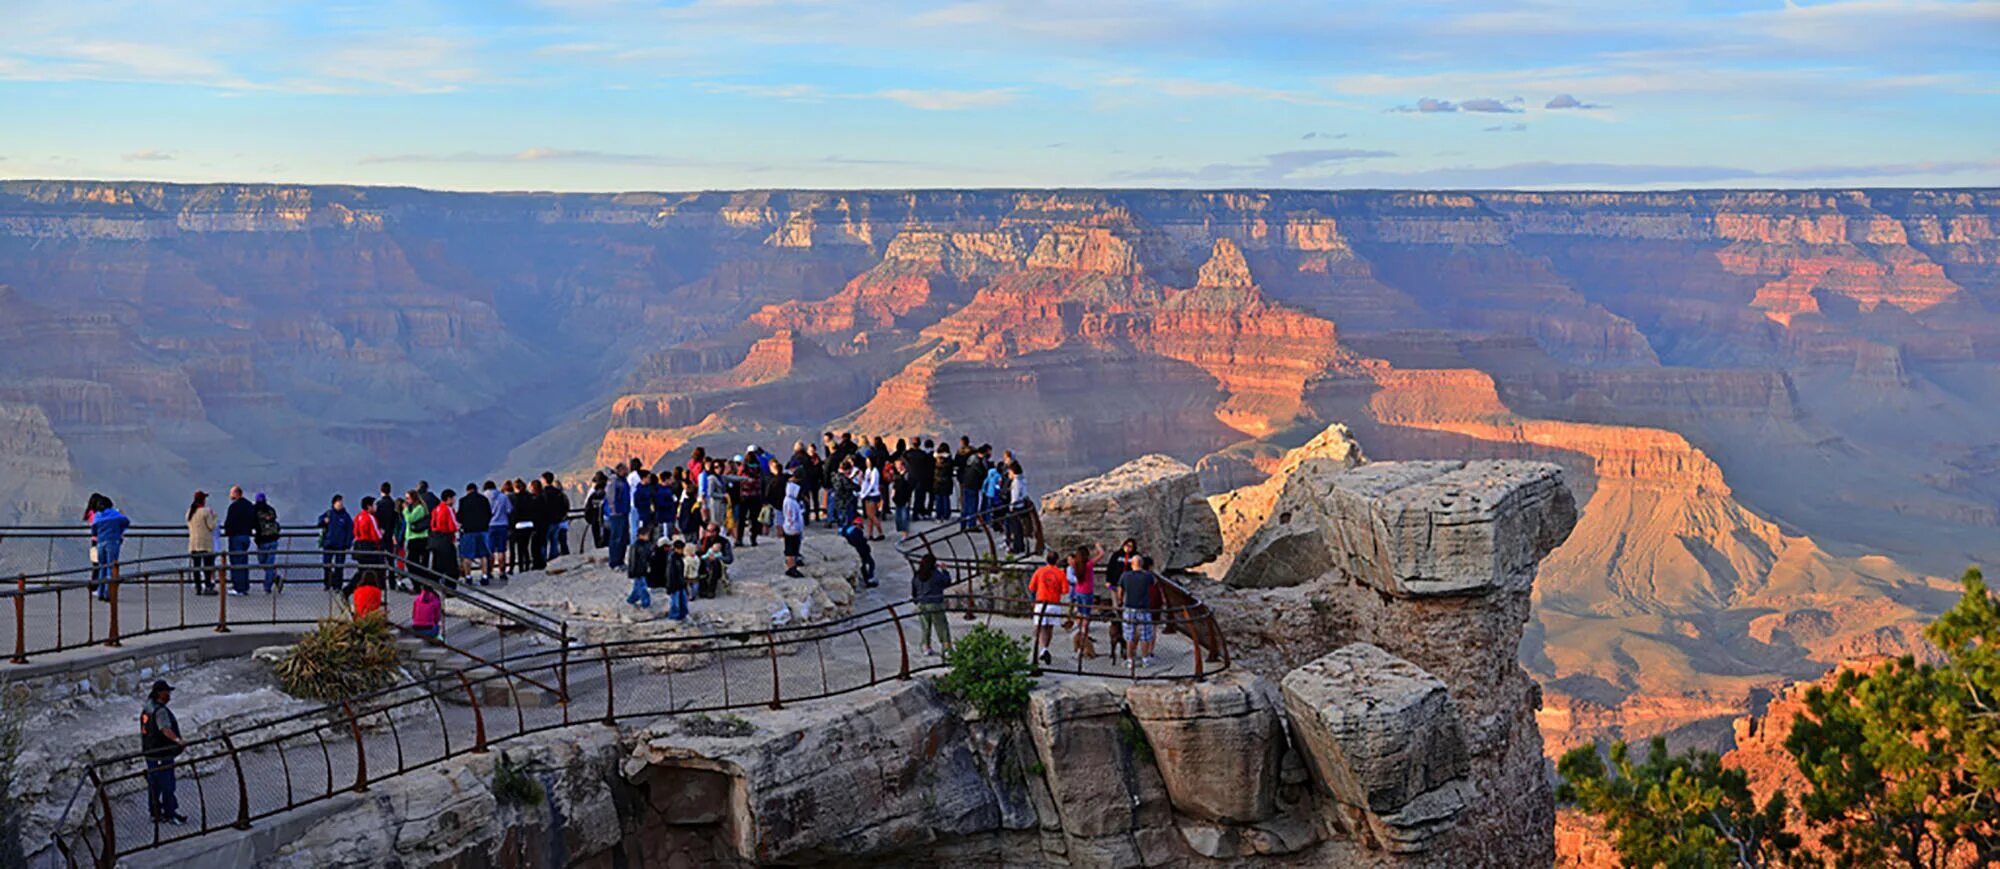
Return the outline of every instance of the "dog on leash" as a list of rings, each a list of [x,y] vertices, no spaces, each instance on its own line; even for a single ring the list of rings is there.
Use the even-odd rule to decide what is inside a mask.
[[[1084,660],[1094,659],[1097,655],[1096,646],[1088,631],[1088,621],[1086,620],[1077,626],[1077,630],[1071,632],[1073,650]]]

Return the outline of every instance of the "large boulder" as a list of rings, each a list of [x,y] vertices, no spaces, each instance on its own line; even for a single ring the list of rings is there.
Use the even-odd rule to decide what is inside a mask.
[[[733,858],[757,865],[852,861],[1001,829],[1001,803],[973,747],[964,722],[926,681],[916,680],[867,689],[830,704],[803,703],[750,715],[746,733],[691,730],[686,717],[665,720],[643,731],[627,769],[658,793],[673,793],[713,772],[731,780],[727,787],[705,787],[677,802],[679,814],[662,818],[668,824],[701,824],[724,816]]]
[[[1276,800],[1286,742],[1284,726],[1274,685],[1246,671],[1235,670],[1202,682],[1140,683],[1126,690],[1126,701],[1150,745],[1174,809],[1185,815],[1213,822],[1251,824],[1272,818],[1277,812]]]
[[[1137,539],[1142,551],[1153,554],[1163,569],[1189,569],[1212,560],[1222,553],[1222,538],[1215,513],[1202,495],[1196,470],[1169,456],[1153,454],[1128,462],[1103,475],[1074,483],[1047,495],[1039,505],[1045,539],[1050,547],[1065,552],[1099,543],[1109,550],[1127,538]]]
[[[1328,478],[1367,462],[1360,446],[1343,423],[1333,423],[1306,443],[1266,461],[1251,460],[1255,465],[1248,470],[1256,480],[1210,497],[1208,502],[1217,514],[1224,545],[1224,555],[1207,570],[1211,576],[1225,575],[1231,563],[1256,531],[1270,518],[1279,515],[1278,501],[1292,479],[1300,477]],[[1224,463],[1226,451],[1203,458],[1205,479],[1220,479],[1221,472],[1217,467]]]
[[[1102,683],[1063,681],[1040,686],[1031,696],[1027,719],[1030,735],[1044,769],[1063,837],[1067,863],[1075,867],[1130,867],[1156,865],[1173,852],[1171,812],[1159,770],[1142,756],[1143,735],[1127,716],[1123,698]]]
[[[1306,463],[1287,475],[1264,520],[1235,554],[1223,581],[1242,588],[1300,585],[1333,568],[1386,594],[1402,597],[1446,596],[1528,590],[1540,560],[1567,538],[1577,519],[1577,506],[1558,465],[1546,463],[1507,461],[1369,463],[1352,469]]]
[[[1282,681],[1284,700],[1317,781],[1339,807],[1334,819],[1353,835],[1395,853],[1427,850],[1441,833],[1453,827],[1473,795],[1466,745],[1460,735],[1458,717],[1444,683],[1416,665],[1393,656],[1372,644],[1358,643],[1344,647],[1288,674]]]

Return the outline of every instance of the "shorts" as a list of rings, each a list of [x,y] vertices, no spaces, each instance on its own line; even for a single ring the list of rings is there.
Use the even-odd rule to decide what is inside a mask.
[[[1068,595],[1068,600],[1075,608],[1075,612],[1079,615],[1088,617],[1095,613],[1095,596],[1091,593],[1083,593],[1073,592]]]
[[[1058,626],[1069,612],[1068,607],[1060,602],[1036,602],[1034,609],[1034,623],[1035,627]]]
[[[507,546],[509,538],[509,529],[503,526],[491,528],[486,534],[489,554],[504,554],[507,550]]]
[[[471,560],[484,558],[490,556],[492,551],[489,538],[490,531],[462,534],[459,543],[459,554],[461,558]]]
[[[1151,610],[1125,608],[1123,612],[1123,635],[1128,645],[1134,641],[1145,642],[1152,642],[1156,636]]]
[[[787,557],[796,558],[800,556],[802,543],[802,534],[783,534],[784,546],[784,555]]]

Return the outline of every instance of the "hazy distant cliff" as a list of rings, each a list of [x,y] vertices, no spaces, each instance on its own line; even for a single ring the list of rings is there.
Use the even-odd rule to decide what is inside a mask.
[[[1549,738],[1619,727],[1665,730],[1717,721],[1749,691],[1857,651],[1894,651],[1910,618],[1938,604],[1923,576],[1992,558],[2000,499],[2000,190],[1720,191],[1637,193],[998,191],[466,194],[375,188],[57,182],[0,182],[0,492],[0,510],[66,517],[89,488],[125,493],[143,519],[172,521],[190,490],[245,482],[306,516],[328,492],[423,475],[438,480],[663,453],[693,444],[783,443],[837,423],[890,434],[965,433],[1022,451],[1039,486],[1051,486],[1140,454],[1268,456],[1339,420],[1375,458],[1528,457],[1561,461],[1586,506],[1574,536],[1546,563],[1524,662],[1550,686]]]

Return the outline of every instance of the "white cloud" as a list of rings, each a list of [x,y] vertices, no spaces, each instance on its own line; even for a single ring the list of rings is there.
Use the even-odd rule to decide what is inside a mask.
[[[133,162],[155,162],[170,161],[176,158],[172,152],[153,149],[147,149],[122,154],[121,159]]]
[[[876,92],[874,96],[917,109],[931,111],[944,111],[995,106],[1013,102],[1019,97],[1017,88],[994,88],[985,90],[909,89],[889,89]]]

